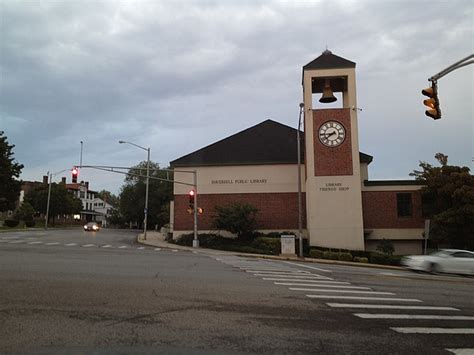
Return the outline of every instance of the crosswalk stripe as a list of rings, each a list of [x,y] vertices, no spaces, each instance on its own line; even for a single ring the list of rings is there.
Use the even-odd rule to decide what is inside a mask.
[[[146,248],[143,247],[137,247],[137,250],[142,250]]]
[[[350,283],[348,282],[335,281],[320,279],[298,279],[278,278],[263,278],[263,280],[274,281],[298,282],[308,282],[318,284],[333,284],[350,285]]]
[[[400,298],[378,297],[356,296],[351,296],[329,295],[315,295],[310,294],[306,295],[308,298],[329,299],[343,299],[352,300],[375,301],[398,302],[422,302],[421,300],[417,299],[406,299]]]
[[[9,241],[9,244],[16,244],[28,242],[25,240],[15,240],[13,241]]]
[[[101,248],[112,248],[112,246],[110,245],[102,245]]]
[[[243,267],[239,268],[248,272],[254,273],[253,272],[271,273],[275,273],[286,272],[297,274],[308,274],[311,272],[307,271],[302,271],[286,269],[278,269],[274,268],[270,269],[262,268],[254,268],[256,267],[248,268],[241,268]]]
[[[117,248],[122,249],[128,248],[128,246],[120,246]]]
[[[96,245],[93,244],[84,244],[86,245],[82,245],[82,247],[91,247]]]
[[[66,244],[63,245],[67,246],[75,246],[78,244],[74,243],[70,243]]]
[[[332,271],[316,267],[312,266],[306,265],[301,264],[287,261],[283,261],[287,264],[295,265],[301,267],[303,267],[315,270],[324,272],[331,273]]]
[[[60,243],[58,242],[48,242],[50,243],[46,243],[44,244],[49,246],[52,245],[57,245]]]
[[[410,334],[474,334],[474,328],[446,328],[424,327],[391,327],[389,328],[399,333]]]
[[[363,304],[357,304],[335,303],[327,303],[328,307],[339,308],[358,308],[381,309],[401,309],[424,310],[429,310],[452,311],[459,311],[459,309],[452,307],[447,307],[425,306],[416,306],[394,305],[385,305]]]
[[[394,295],[394,293],[389,292],[369,291],[348,290],[341,290],[325,289],[321,289],[301,288],[296,288],[290,287],[289,289],[294,291],[298,291],[323,292],[346,293],[355,293],[364,294],[385,295]]]
[[[177,249],[173,249],[172,252],[178,252],[178,250]]]
[[[317,284],[306,284],[287,282],[274,282],[275,285],[295,286],[304,286],[317,287],[336,288],[355,289],[365,290],[369,290],[371,289],[367,287],[349,286],[343,285]]]
[[[303,274],[299,275],[293,274],[268,274],[256,273],[253,275],[260,277],[269,277],[267,276],[282,277],[300,279],[306,278],[309,279],[330,280],[334,279],[323,276],[312,274]]]
[[[360,313],[355,313],[354,316],[365,319],[408,319],[431,320],[474,320],[474,316],[456,316],[434,315],[422,315],[400,314],[382,314]]]
[[[153,250],[158,251],[162,250],[160,249],[162,248],[156,248]]]
[[[30,245],[40,244],[43,244],[43,242],[39,241],[34,241],[27,243]]]
[[[474,348],[451,348],[449,349],[444,349],[446,350],[457,355],[470,355],[474,354]]]
[[[282,270],[270,271],[260,270],[256,270],[250,269],[252,270],[246,270],[246,272],[253,273],[263,273],[271,275],[272,274],[280,274],[299,275],[306,275],[311,274],[310,272],[306,271],[296,271]]]
[[[10,240],[6,240],[0,239],[0,243],[6,243],[10,242]]]

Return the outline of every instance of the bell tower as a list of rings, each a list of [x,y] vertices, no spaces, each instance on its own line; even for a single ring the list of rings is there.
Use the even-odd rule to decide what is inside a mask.
[[[307,229],[311,246],[319,246],[358,250],[364,250],[364,243],[359,149],[355,73],[355,63],[335,55],[326,50],[317,58],[303,67],[304,124],[305,140],[306,198]],[[334,93],[340,96],[339,101]],[[336,102],[340,105],[335,109]]]

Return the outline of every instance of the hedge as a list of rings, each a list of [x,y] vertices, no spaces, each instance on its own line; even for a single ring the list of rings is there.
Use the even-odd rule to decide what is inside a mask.
[[[14,227],[18,226],[19,222],[20,221],[12,219],[8,219],[4,221],[4,225],[8,227]]]

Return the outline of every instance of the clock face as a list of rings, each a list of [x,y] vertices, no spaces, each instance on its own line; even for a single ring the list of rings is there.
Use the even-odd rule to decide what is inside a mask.
[[[319,140],[325,145],[329,147],[336,147],[343,143],[346,135],[346,131],[344,127],[341,123],[334,121],[326,121],[319,129]]]

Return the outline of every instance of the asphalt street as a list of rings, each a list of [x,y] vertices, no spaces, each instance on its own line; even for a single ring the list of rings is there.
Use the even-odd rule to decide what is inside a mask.
[[[401,270],[390,270],[242,257],[225,253],[209,253],[201,249],[193,252],[174,249],[148,247],[135,243],[136,233],[117,230],[90,232],[74,229],[0,233],[0,353],[95,353],[99,354],[134,353],[208,354],[221,353],[427,354],[474,353],[474,278],[452,276],[419,274]]]

